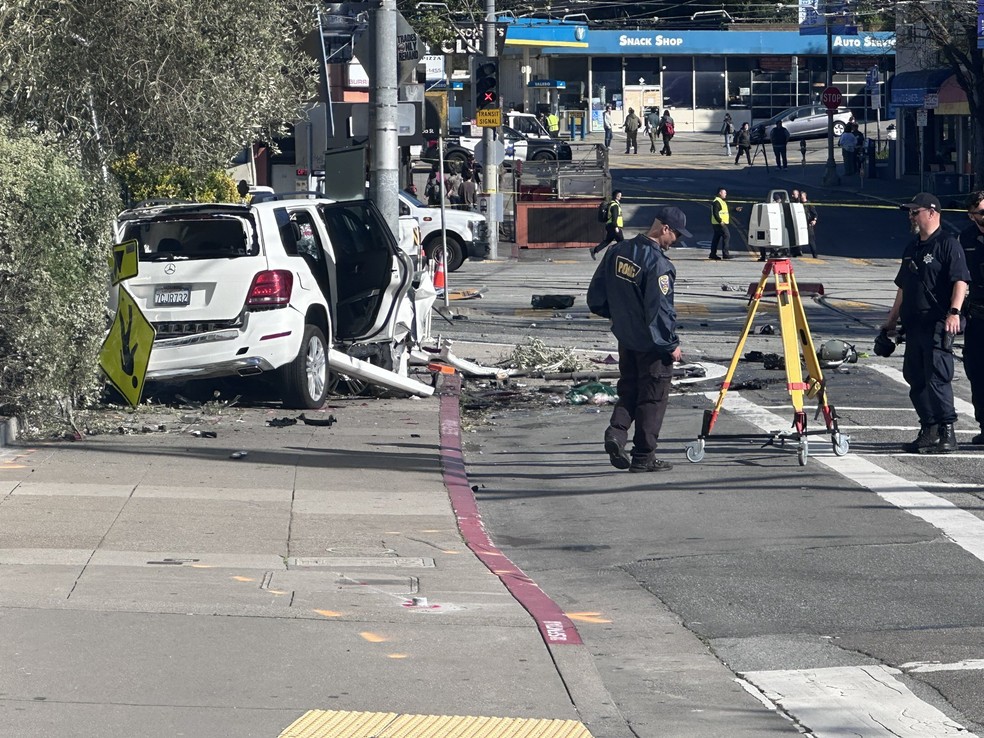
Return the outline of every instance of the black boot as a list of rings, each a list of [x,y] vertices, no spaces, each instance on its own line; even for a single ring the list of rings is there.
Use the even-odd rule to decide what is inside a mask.
[[[615,468],[620,470],[629,469],[631,462],[631,457],[625,448],[625,444],[615,437],[614,434],[609,431],[605,433],[604,448],[606,452],[609,456],[611,465]]]
[[[928,453],[928,450],[937,446],[939,441],[939,425],[935,424],[922,426],[916,439],[909,443],[903,444],[902,448],[905,453]]]
[[[922,452],[922,453],[941,454],[945,454],[954,452],[958,450],[958,446],[953,425],[954,424],[941,424],[939,427],[937,444]]]

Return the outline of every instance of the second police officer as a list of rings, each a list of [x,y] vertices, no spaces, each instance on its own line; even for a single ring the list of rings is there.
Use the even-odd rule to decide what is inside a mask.
[[[940,224],[940,201],[931,193],[918,193],[911,202],[900,207],[908,212],[915,239],[906,246],[895,282],[898,288],[894,303],[882,328],[892,333],[900,318],[907,338],[903,363],[903,375],[910,388],[909,395],[920,421],[920,432],[915,440],[902,446],[907,453],[931,454],[950,453],[958,449],[954,428],[957,417],[951,384],[954,374],[953,340],[961,328],[961,311],[970,277],[963,250],[955,237],[944,233]]]
[[[965,371],[969,381],[976,421],[982,432],[974,436],[971,443],[975,445],[984,445],[984,189],[969,194],[966,205],[971,224],[961,232],[959,239],[964,252],[970,274],[969,294],[963,306],[966,320],[963,355]]]

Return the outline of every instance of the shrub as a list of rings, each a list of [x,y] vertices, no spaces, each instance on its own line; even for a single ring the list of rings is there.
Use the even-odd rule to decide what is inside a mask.
[[[76,425],[76,411],[98,399],[103,386],[98,367],[98,354],[106,326],[106,306],[112,217],[121,204],[95,173],[87,173],[77,160],[44,136],[16,129],[0,119],[0,179],[4,184],[0,205],[0,415],[18,415],[27,434],[36,435]]]
[[[172,164],[162,165],[146,165],[137,154],[130,154],[113,162],[111,169],[119,179],[127,199],[131,204],[150,199],[181,199],[202,202],[237,202],[241,200],[236,188],[236,184],[225,171],[195,172],[186,167]]]

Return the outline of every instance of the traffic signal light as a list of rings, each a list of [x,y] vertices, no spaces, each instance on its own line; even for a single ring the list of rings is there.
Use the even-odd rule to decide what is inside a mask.
[[[499,63],[497,58],[480,57],[475,60],[474,68],[473,85],[475,94],[476,110],[499,109],[499,93],[498,89],[499,79]]]

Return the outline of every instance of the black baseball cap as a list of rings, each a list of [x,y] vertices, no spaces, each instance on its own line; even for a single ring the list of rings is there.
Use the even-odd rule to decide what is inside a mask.
[[[933,194],[925,192],[921,192],[916,194],[910,203],[900,205],[900,209],[905,210],[913,210],[922,208],[935,210],[936,212],[940,212],[942,208],[939,199]]]
[[[672,206],[659,207],[655,214],[656,219],[670,227],[684,237],[692,237],[692,235],[686,228],[686,216],[679,208]]]

